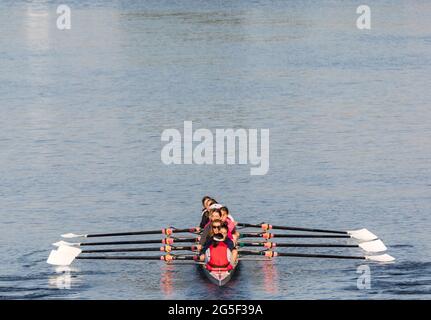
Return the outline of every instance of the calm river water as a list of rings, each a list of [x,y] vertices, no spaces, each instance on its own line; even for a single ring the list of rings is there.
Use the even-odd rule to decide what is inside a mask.
[[[63,31],[56,29],[56,7],[66,1],[0,1],[0,298],[11,299],[427,299],[431,298],[431,19],[430,1],[372,1],[372,30],[356,29],[356,1],[71,1],[72,29]],[[96,232],[151,229],[170,226],[185,227],[196,225],[200,217],[200,199],[207,193],[227,205],[238,221],[348,230],[365,227],[379,235],[397,261],[386,265],[370,264],[371,289],[358,289],[358,261],[281,258],[271,263],[245,261],[228,287],[220,289],[209,284],[192,265],[172,266],[157,262],[76,261],[69,269],[52,267],[44,262],[60,234],[67,232]],[[267,175],[251,177],[249,165],[164,165],[160,159],[162,130],[172,128],[182,129],[183,121],[193,121],[194,128],[266,128],[270,130],[270,167]],[[283,252],[314,252],[360,254],[359,249],[317,249],[279,250]]]

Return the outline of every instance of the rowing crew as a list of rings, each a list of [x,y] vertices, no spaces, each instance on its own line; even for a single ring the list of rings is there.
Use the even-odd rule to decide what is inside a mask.
[[[200,225],[202,231],[200,243],[200,255],[199,259],[206,262],[206,267],[208,270],[221,269],[231,270],[236,264],[238,255],[238,251],[236,247],[239,234],[236,228],[236,224],[234,219],[230,213],[228,208],[220,204],[215,200],[210,197],[206,196],[202,200],[203,208],[202,213],[202,217]]]

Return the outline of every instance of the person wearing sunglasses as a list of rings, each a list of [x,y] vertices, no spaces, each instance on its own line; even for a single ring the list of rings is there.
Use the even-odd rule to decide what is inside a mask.
[[[211,228],[210,237],[202,248],[200,252],[200,261],[207,261],[207,268],[231,268],[236,260],[237,256],[237,251],[234,244],[232,240],[227,237],[227,226],[220,220],[216,220],[211,223]]]
[[[209,238],[210,237],[212,237],[214,233],[213,234],[212,224],[214,221],[222,219],[221,218],[221,214],[220,210],[216,209],[212,210],[210,210],[209,219],[208,223],[203,227],[202,232],[200,236],[200,239],[199,244],[201,245],[205,245],[205,244]]]

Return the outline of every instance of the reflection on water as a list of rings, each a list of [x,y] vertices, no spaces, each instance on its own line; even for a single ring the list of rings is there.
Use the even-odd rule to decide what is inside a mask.
[[[72,284],[74,284],[78,282],[79,281],[77,277],[73,275],[73,273],[77,273],[81,270],[75,267],[65,266],[59,266],[54,268],[56,274],[54,275],[49,276],[48,281],[48,288],[64,289],[68,290],[72,289]]]
[[[169,299],[170,299],[174,291],[173,283],[174,271],[176,267],[174,264],[166,263],[164,263],[161,269],[162,270],[161,274],[160,285],[161,283],[161,288],[164,298]]]
[[[273,295],[278,293],[278,273],[276,263],[275,265],[274,260],[269,260],[271,261],[266,261],[262,264],[262,268],[261,268],[263,276],[263,281],[264,289],[267,294]],[[287,291],[286,288],[285,291]]]

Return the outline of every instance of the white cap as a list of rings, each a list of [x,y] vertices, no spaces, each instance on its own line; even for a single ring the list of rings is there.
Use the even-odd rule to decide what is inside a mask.
[[[213,236],[213,240],[220,242],[224,241],[223,237],[224,238],[221,234],[217,234]]]
[[[214,204],[213,204],[208,208],[211,209],[219,209],[223,207],[223,205],[216,203]]]

